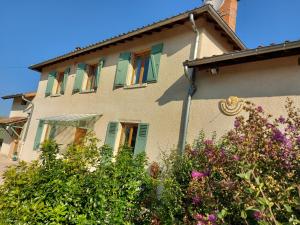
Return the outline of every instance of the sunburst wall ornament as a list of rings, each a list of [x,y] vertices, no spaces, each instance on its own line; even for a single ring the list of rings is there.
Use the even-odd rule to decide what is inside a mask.
[[[243,100],[239,98],[236,96],[230,96],[230,97],[224,100],[221,100],[219,103],[219,105],[221,112],[225,114],[225,115],[232,116],[236,115],[240,113],[243,107]]]

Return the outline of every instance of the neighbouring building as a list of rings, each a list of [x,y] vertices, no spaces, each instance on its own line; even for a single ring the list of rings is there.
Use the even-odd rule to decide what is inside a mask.
[[[3,96],[2,99],[6,100],[11,99],[13,100],[12,107],[10,112],[9,117],[0,117],[0,153],[10,158],[14,158],[14,160],[18,159],[23,147],[24,141],[26,137],[31,114],[33,109],[32,102],[35,96],[35,92],[31,92],[27,93],[21,93],[7,96]]]
[[[267,110],[276,114],[284,114],[284,101],[287,96],[291,96],[299,106],[298,87],[300,70],[299,63],[299,42],[295,42],[255,49],[247,49],[234,32],[236,24],[237,0],[225,0],[218,13],[211,5],[206,5],[127,33],[83,48],[78,48],[67,54],[30,66],[30,69],[40,72],[40,80],[34,102],[34,109],[20,158],[29,161],[38,157],[40,145],[45,139],[51,138],[56,140],[63,150],[68,144],[79,142],[89,131],[93,131],[101,141],[113,147],[115,154],[120,146],[125,144],[132,147],[134,153],[145,152],[151,161],[160,159],[162,152],[175,148],[184,149],[185,143],[191,143],[203,129],[209,136],[214,130],[220,135],[232,127],[234,116],[241,112],[243,101],[247,99],[265,106]]]

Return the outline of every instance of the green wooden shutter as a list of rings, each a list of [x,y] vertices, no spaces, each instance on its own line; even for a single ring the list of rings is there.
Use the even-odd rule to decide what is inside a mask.
[[[104,65],[104,58],[101,58],[99,61],[97,68],[96,75],[95,83],[94,85],[94,89],[97,89],[99,87],[100,79],[100,74],[102,69]]]
[[[41,139],[44,127],[44,121],[40,120],[38,126],[34,142],[34,150],[35,150],[39,149],[41,141]]]
[[[134,150],[134,155],[141,153],[145,151],[146,147],[148,132],[149,124],[144,123],[140,123],[142,124],[139,124],[137,134],[136,142]]]
[[[151,51],[149,66],[147,77],[147,82],[157,82],[158,78],[159,67],[160,63],[160,59],[162,54],[163,48],[163,43],[162,43],[152,46]]]
[[[65,92],[66,87],[68,78],[70,72],[70,68],[67,68],[64,72],[64,74],[62,86],[60,93],[61,94],[63,95]]]
[[[84,63],[79,63],[77,66],[77,68],[75,80],[73,89],[73,93],[76,93],[82,91],[82,84],[86,68],[86,64]]]
[[[115,144],[116,139],[118,131],[118,127],[119,123],[117,122],[109,122],[107,129],[106,137],[105,142],[105,144],[111,146],[113,148]]]
[[[45,94],[45,96],[50,96],[52,94],[53,86],[54,82],[56,78],[56,74],[58,73],[54,72],[50,72],[48,76],[48,80],[46,89]]]
[[[121,53],[119,59],[117,66],[115,81],[115,86],[124,86],[124,84],[125,84],[128,71],[128,67],[130,62],[131,54],[130,52],[123,52],[125,53]]]

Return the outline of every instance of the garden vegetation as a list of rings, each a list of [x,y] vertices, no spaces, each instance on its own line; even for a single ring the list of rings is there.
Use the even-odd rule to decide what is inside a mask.
[[[143,154],[133,156],[131,148],[122,147],[116,156],[112,156],[112,150],[107,146],[99,146],[98,139],[89,136],[82,145],[71,145],[63,154],[55,142],[50,140],[43,144],[39,161],[28,163],[22,162],[6,171],[4,175],[4,181],[0,188],[0,225],[37,224],[134,224],[171,225],[175,224],[200,225],[234,224],[239,225],[257,224],[268,225],[300,224],[300,114],[291,101],[287,100],[287,117],[274,118],[265,112],[262,107],[248,102],[245,107],[245,117],[240,116],[235,119],[233,129],[220,138],[206,139],[202,133],[192,146],[187,146],[184,155],[178,155],[176,151],[163,157],[163,163],[149,163]]]

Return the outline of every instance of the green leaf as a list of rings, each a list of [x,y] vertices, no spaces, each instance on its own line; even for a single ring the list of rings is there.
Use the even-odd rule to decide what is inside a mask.
[[[289,213],[293,212],[291,206],[286,204],[284,204],[284,206],[287,212],[291,212]]]
[[[247,218],[247,214],[243,209],[241,212],[241,216],[244,220],[245,219]]]

